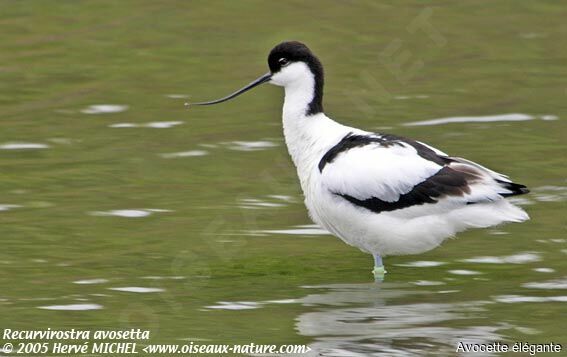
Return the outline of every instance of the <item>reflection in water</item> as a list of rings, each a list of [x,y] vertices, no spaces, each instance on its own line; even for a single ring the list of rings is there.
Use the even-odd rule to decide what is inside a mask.
[[[459,342],[476,343],[486,343],[505,339],[498,331],[515,327],[505,322],[485,323],[476,323],[484,317],[485,305],[495,304],[491,301],[476,301],[449,303],[411,303],[414,295],[456,292],[456,290],[435,291],[413,290],[407,285],[384,283],[375,284],[344,284],[313,286],[306,286],[302,288],[320,291],[297,299],[271,300],[257,302],[247,301],[228,302],[223,300],[215,305],[204,307],[213,310],[243,310],[256,309],[273,304],[299,304],[310,309],[296,318],[296,329],[299,334],[312,338],[310,356],[411,356],[427,353],[453,353]],[[415,281],[414,285],[437,285],[445,283],[439,282]]]
[[[474,312],[475,317],[484,311],[483,305],[489,303],[484,301],[453,303],[415,303],[401,304],[392,302],[416,292],[396,288],[387,284],[379,285],[359,284],[361,285],[342,285],[312,288],[325,288],[329,290],[325,293],[309,295],[301,300],[306,304],[317,306],[317,310],[300,315],[296,320],[296,327],[301,335],[310,336],[316,340],[309,345],[315,352],[325,356],[412,356],[430,353],[453,353],[459,341],[482,343],[503,339],[498,331],[511,326],[501,323],[475,325],[474,321],[468,322],[466,327],[449,327],[452,321],[468,319],[467,313]],[[354,303],[362,306],[353,307]]]

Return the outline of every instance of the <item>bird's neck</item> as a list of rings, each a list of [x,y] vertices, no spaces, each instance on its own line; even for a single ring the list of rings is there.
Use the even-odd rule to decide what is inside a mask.
[[[324,78],[322,73],[316,72],[317,73],[309,72],[305,76],[287,84],[285,87],[285,100],[283,110],[285,116],[289,117],[312,116],[323,112],[323,107],[322,103],[323,97],[323,92]]]
[[[346,127],[330,119],[321,111],[311,114],[310,109],[317,97],[314,90],[315,82],[304,81],[285,86],[285,99],[283,109],[283,126],[285,139],[288,150],[297,169],[304,189],[309,174],[324,154],[330,148],[348,132]]]

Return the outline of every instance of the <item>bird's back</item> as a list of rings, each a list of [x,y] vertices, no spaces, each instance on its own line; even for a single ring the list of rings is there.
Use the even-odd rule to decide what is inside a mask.
[[[332,146],[325,140],[326,150],[318,150],[317,160],[311,160],[310,169],[304,169],[298,174],[309,176],[308,185],[304,189],[308,208],[313,219],[349,243],[369,252],[378,250],[382,255],[416,253],[434,248],[446,238],[468,228],[486,227],[509,221],[519,222],[529,218],[524,211],[508,202],[505,198],[529,192],[525,186],[511,182],[508,177],[468,160],[450,156],[421,142],[388,134],[376,134],[343,127],[346,132],[341,138],[336,138]],[[325,146],[314,143],[311,147]]]

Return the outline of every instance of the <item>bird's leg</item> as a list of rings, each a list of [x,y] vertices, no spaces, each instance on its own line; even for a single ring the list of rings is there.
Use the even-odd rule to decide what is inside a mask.
[[[385,268],[382,261],[382,257],[378,254],[374,254],[374,268],[372,272],[377,280],[381,280],[383,279],[386,272]]]

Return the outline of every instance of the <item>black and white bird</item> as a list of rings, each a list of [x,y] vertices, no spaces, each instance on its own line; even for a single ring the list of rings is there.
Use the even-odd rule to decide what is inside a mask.
[[[306,45],[293,41],[279,44],[271,50],[268,58],[269,72],[243,88],[224,98],[189,105],[211,105],[229,100],[263,83],[268,82],[285,88],[285,99],[283,107],[283,128],[286,145],[297,170],[307,209],[312,220],[347,243],[373,255],[375,264],[373,273],[381,277],[385,272],[381,257],[389,255],[418,254],[435,248],[448,238],[469,228],[489,227],[505,222],[521,222],[529,219],[528,214],[505,198],[529,192],[526,186],[512,182],[508,177],[466,159],[450,156],[441,151],[421,142],[394,135],[369,132],[340,124],[325,115],[323,108],[323,95],[324,77],[322,64]]]

